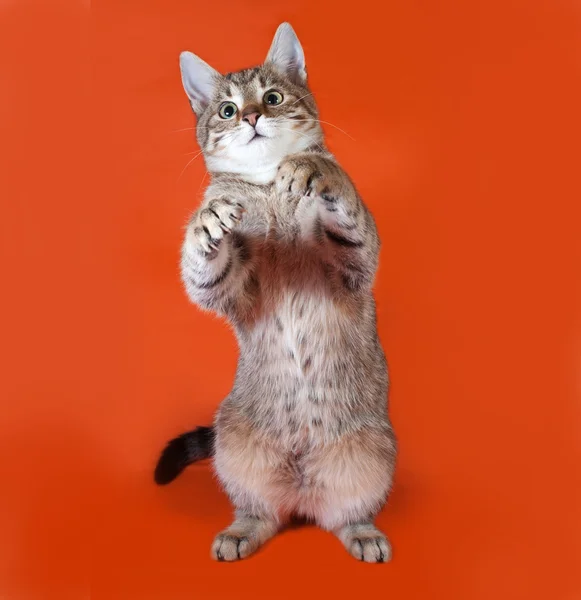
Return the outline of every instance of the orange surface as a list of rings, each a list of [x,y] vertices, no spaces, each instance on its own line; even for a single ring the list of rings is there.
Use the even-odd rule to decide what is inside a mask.
[[[579,163],[581,131],[581,11],[574,0],[431,0],[359,2],[341,7],[331,0],[291,1],[98,0],[92,4],[1,2],[0,43],[2,349],[0,387],[0,597],[11,599],[175,599],[368,598],[474,600],[578,600],[581,596],[580,554],[581,364],[581,180]],[[239,564],[217,564],[208,558],[212,536],[230,521],[230,506],[205,465],[195,466],[168,488],[154,488],[151,473],[159,451],[171,436],[209,420],[235,374],[236,345],[227,327],[188,304],[179,282],[177,261],[183,226],[205,183],[201,158],[184,168],[197,150],[191,128],[194,122],[178,77],[178,51],[194,50],[220,70],[234,70],[262,60],[278,23],[289,19],[301,38],[322,118],[347,132],[327,127],[329,144],[354,179],[376,216],[383,242],[377,289],[379,324],[392,375],[391,412],[401,447],[395,490],[379,521],[394,543],[393,563],[374,566],[356,563],[332,536],[311,527],[283,532],[254,557]]]

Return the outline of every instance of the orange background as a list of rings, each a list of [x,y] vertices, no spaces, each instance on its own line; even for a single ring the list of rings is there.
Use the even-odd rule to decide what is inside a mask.
[[[336,598],[568,600],[581,599],[580,567],[581,201],[581,10],[577,2],[561,0],[364,0],[343,7],[330,0],[289,1],[101,0],[88,4],[5,2],[0,3],[1,253],[0,596],[13,600],[28,599]],[[194,155],[193,118],[179,80],[178,52],[191,49],[220,70],[234,70],[262,61],[278,23],[289,19],[301,38],[322,118],[350,134],[327,126],[328,143],[355,181],[377,219],[383,245],[377,287],[379,327],[392,375],[391,413],[401,446],[395,489],[379,521],[394,543],[394,560],[387,566],[356,563],[331,535],[310,527],[284,532],[253,557],[238,564],[212,563],[208,552],[214,534],[230,522],[230,507],[206,465],[196,465],[167,489],[153,487],[152,470],[159,451],[170,437],[209,420],[233,381],[236,345],[228,327],[188,304],[178,277],[178,255],[184,221],[198,202],[205,182],[201,157],[182,170]]]

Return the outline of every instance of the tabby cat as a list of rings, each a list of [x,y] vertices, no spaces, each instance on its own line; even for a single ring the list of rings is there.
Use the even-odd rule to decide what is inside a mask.
[[[386,562],[392,557],[386,536],[374,526],[374,519],[384,503],[392,483],[397,445],[387,412],[388,377],[385,358],[378,339],[372,289],[378,261],[379,241],[374,221],[350,179],[325,146],[316,104],[308,87],[303,50],[290,24],[279,26],[263,66],[222,75],[189,51],[179,56],[183,85],[197,119],[197,137],[211,178],[203,202],[188,224],[183,245],[181,268],[186,291],[192,302],[227,318],[236,333],[240,355],[233,389],[219,406],[213,427],[201,427],[169,442],[157,465],[155,479],[160,485],[172,481],[189,463],[212,456],[216,473],[235,508],[235,521],[216,537],[210,553],[217,560],[232,561],[247,557],[293,518],[306,519],[335,534],[354,557],[366,562]]]

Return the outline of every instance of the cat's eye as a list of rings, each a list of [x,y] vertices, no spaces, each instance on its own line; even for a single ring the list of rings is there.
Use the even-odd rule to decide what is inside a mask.
[[[238,109],[236,105],[232,102],[225,102],[220,106],[219,111],[219,116],[223,119],[230,119],[237,113]]]
[[[263,100],[265,104],[273,106],[281,104],[283,100],[283,95],[279,92],[275,90],[270,90],[264,94]]]

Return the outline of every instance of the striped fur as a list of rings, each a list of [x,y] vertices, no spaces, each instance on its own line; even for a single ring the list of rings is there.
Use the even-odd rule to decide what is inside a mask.
[[[188,296],[196,305],[226,317],[234,328],[241,351],[233,389],[220,406],[214,424],[214,467],[237,512],[235,523],[216,538],[211,555],[220,560],[235,560],[251,553],[295,514],[335,532],[354,556],[368,562],[384,562],[391,554],[386,537],[371,524],[391,488],[397,444],[387,413],[388,379],[385,358],[377,336],[373,285],[378,262],[379,242],[374,220],[351,180],[325,146],[316,105],[307,85],[302,49],[289,25],[280,26],[264,66],[222,76],[190,54],[182,65],[184,85],[198,118],[197,135],[211,178],[203,202],[187,226],[182,255],[182,277]],[[221,119],[219,112],[225,101],[234,102],[239,110],[233,119]],[[262,100],[268,90],[277,90],[285,98],[280,105],[270,106]],[[253,128],[241,115],[249,103],[261,113]]]

